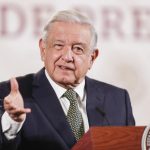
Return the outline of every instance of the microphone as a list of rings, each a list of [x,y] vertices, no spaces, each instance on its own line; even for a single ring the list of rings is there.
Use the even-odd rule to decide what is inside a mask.
[[[96,107],[96,110],[103,116],[106,121],[109,127],[111,125],[107,117],[105,112],[98,107]]]

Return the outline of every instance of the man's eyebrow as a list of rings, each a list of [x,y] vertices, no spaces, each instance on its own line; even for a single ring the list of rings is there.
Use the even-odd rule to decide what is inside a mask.
[[[78,42],[73,42],[73,45],[77,45],[86,46],[87,44],[86,43]]]
[[[78,45],[82,46],[87,47],[87,44],[83,42],[80,42],[74,41],[73,40],[72,45]],[[53,41],[51,42],[55,43],[56,42],[65,43],[65,41],[58,39],[53,39]]]
[[[54,39],[53,42],[59,42],[64,43],[64,41],[62,40]]]

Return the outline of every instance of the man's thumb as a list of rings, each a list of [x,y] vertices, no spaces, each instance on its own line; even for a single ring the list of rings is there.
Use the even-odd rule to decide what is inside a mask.
[[[11,78],[10,81],[11,89],[11,93],[15,93],[19,91],[19,88],[18,83],[16,79],[17,78]]]

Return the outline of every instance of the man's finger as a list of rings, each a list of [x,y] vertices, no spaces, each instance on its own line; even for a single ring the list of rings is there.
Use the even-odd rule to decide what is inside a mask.
[[[27,108],[23,109],[19,109],[11,110],[10,112],[13,116],[17,116],[16,117],[26,113],[30,113],[31,111],[31,109],[30,108]]]
[[[16,79],[17,78],[11,78],[10,81],[11,89],[11,93],[15,93],[19,91],[19,88],[18,83]]]
[[[4,103],[6,104],[10,104],[12,101],[7,97],[4,98]]]

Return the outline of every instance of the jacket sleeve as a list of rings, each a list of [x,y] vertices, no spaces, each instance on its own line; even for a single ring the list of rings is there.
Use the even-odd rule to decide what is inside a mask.
[[[2,131],[1,119],[4,112],[3,103],[4,97],[8,95],[10,91],[10,86],[9,82],[2,82],[4,83],[0,83],[0,150],[15,150],[17,149],[20,138],[19,139],[20,135],[19,133],[17,136],[18,137],[13,140],[7,140],[5,136]]]
[[[125,94],[126,104],[126,114],[127,118],[126,122],[127,126],[130,126],[135,125],[135,120],[133,114],[131,103],[128,92],[125,90]]]
[[[1,122],[0,124],[0,150],[2,149],[2,131]],[[0,99],[0,121],[1,121],[1,117],[3,112],[2,108],[3,104],[2,103],[2,99]]]

